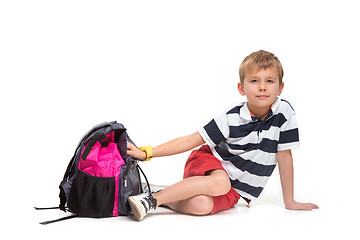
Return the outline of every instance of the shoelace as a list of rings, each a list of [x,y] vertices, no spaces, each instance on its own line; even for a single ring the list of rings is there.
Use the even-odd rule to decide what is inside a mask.
[[[157,204],[157,199],[155,199],[150,193],[148,196],[143,199],[147,202],[145,202],[142,200],[139,201],[143,204],[144,208],[145,207],[147,213],[150,209],[155,209]]]

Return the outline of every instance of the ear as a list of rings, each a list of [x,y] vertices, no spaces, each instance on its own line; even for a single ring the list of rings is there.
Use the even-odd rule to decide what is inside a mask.
[[[284,87],[284,82],[282,82],[281,86],[279,88],[278,96],[280,96]]]
[[[238,82],[238,90],[241,95],[244,96],[246,95],[242,84],[240,83],[242,82]]]

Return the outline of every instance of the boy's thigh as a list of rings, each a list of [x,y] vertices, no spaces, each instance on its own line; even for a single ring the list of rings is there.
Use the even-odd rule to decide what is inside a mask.
[[[205,145],[203,145],[200,149],[194,150],[189,157],[185,165],[183,179],[193,176],[204,176],[209,175],[212,171],[217,170],[222,170],[226,172],[221,163],[211,152],[209,146]]]
[[[202,195],[196,196],[190,199],[184,200],[189,202],[183,202],[181,206],[183,206],[187,211],[188,214],[202,215],[213,214],[225,210],[229,209],[235,205],[236,205],[241,196],[231,187],[230,180],[227,173],[223,167],[220,161],[212,154],[210,149],[208,145],[203,145],[200,149],[194,150],[189,157],[186,163],[184,173],[184,179],[193,176],[207,176],[211,175],[219,177],[221,183],[219,187],[220,188],[218,192],[220,192],[225,189],[227,189],[222,193],[218,196],[206,196]],[[221,179],[226,179],[226,181],[222,181]],[[188,211],[193,211],[190,213]]]

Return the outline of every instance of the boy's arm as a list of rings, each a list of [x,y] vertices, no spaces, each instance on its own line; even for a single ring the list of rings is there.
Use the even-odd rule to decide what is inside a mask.
[[[205,143],[205,142],[201,136],[198,132],[197,132],[190,135],[181,137],[170,141],[160,145],[152,149],[153,157],[157,157],[174,155],[176,154],[185,152],[192,149]],[[128,149],[127,153],[132,156],[138,159],[145,159],[146,157],[146,153],[140,150],[130,143],[128,143]]]
[[[286,209],[295,210],[308,210],[317,209],[318,207],[317,205],[310,203],[300,203],[295,201],[294,198],[294,181],[293,160],[291,150],[284,150],[286,151],[281,151],[277,152],[277,159],[279,167],[279,170],[282,188],[283,194],[283,198],[285,206]]]

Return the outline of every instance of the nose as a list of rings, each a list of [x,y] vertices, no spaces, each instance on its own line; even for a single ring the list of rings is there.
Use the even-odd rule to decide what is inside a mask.
[[[258,90],[262,92],[265,91],[266,91],[265,83],[261,82],[260,82],[258,86],[260,88]]]

